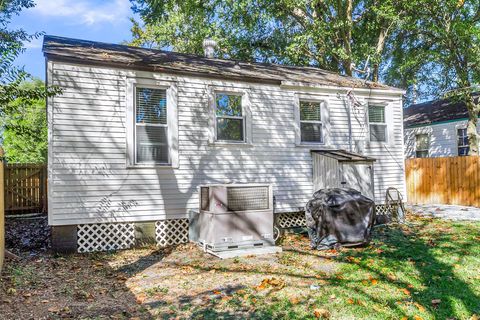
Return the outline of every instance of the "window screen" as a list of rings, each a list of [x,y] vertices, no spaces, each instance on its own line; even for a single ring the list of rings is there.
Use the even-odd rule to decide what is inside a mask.
[[[156,163],[167,164],[169,160],[168,131],[167,120],[167,101],[165,89],[157,89],[137,87],[135,101],[135,137],[136,163]]]
[[[245,134],[244,130],[245,126],[245,120],[243,115],[242,100],[242,95],[222,94],[216,94],[215,99],[216,130],[216,140],[221,141],[236,141],[240,142],[244,141]]]
[[[369,125],[370,137],[370,141],[383,142],[387,142],[387,127],[385,119],[385,107],[381,106],[369,105],[368,110]]]
[[[469,151],[469,143],[468,139],[467,130],[466,128],[461,128],[463,129],[457,129],[458,145],[458,155],[460,156],[464,156],[468,155]]]
[[[300,101],[300,122],[301,138],[301,142],[308,142],[319,143],[323,142],[322,122],[321,113],[321,102]]]
[[[418,134],[414,137],[416,138],[415,144],[416,152],[416,157],[419,158],[423,158],[428,157],[429,151],[429,138],[428,134]]]

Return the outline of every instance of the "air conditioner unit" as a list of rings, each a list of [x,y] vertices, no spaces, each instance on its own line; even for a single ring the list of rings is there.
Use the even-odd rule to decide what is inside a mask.
[[[222,258],[234,256],[241,250],[248,252],[256,248],[272,248],[276,250],[262,250],[270,252],[278,252],[278,248],[274,246],[273,226],[274,222],[273,209],[273,197],[271,184],[227,184],[225,185],[204,185],[199,187],[199,210],[190,216],[190,239],[199,244],[207,251]],[[231,252],[228,254],[220,254],[223,252]]]

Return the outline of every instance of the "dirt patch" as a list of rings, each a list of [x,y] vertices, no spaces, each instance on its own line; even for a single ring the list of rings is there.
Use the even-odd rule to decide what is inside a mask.
[[[0,287],[0,307],[2,311],[0,319],[47,319],[70,318],[95,319],[130,319],[211,318],[209,314],[219,303],[225,318],[244,317],[252,313],[249,306],[235,306],[233,297],[240,296],[248,298],[251,292],[263,284],[265,294],[277,288],[285,292],[300,290],[309,291],[319,285],[323,276],[335,271],[335,263],[330,260],[330,256],[309,250],[308,239],[298,236],[289,236],[284,243],[284,252],[279,254],[221,260],[203,252],[194,243],[166,249],[147,248],[128,250],[110,254],[77,254],[66,256],[56,256],[46,253],[20,261],[7,261]],[[212,317],[217,318],[216,312]]]
[[[129,319],[133,317],[139,317],[139,319],[151,319],[148,311],[136,302],[136,298],[125,285],[126,278],[116,271],[111,269],[100,256],[92,255],[75,255],[58,257],[48,254],[39,254],[38,256],[18,261],[7,260],[0,282],[0,319],[58,319],[62,318],[79,319]]]
[[[46,252],[51,246],[50,238],[51,234],[51,229],[48,223],[47,215],[42,215],[42,216],[26,218],[6,218],[5,223],[5,244],[7,249],[16,254],[34,254],[40,252]]]

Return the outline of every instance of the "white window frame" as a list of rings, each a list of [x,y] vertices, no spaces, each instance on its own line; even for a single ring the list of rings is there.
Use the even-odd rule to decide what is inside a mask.
[[[457,156],[466,156],[469,154],[465,155],[460,155],[459,150],[461,147],[463,148],[467,147],[467,146],[460,146],[459,143],[459,139],[458,130],[465,130],[465,131],[467,135],[467,140],[468,138],[467,126],[463,125],[457,125],[455,129],[455,134],[457,149],[456,148]],[[468,141],[468,146],[469,148],[470,146],[470,141]]]
[[[323,95],[303,93],[296,93],[294,97],[294,105],[295,127],[295,142],[296,146],[303,147],[315,147],[328,145],[330,142],[330,125],[328,108],[327,99]],[[322,127],[322,142],[301,142],[301,122],[320,123],[321,123]],[[317,103],[320,103],[321,113],[321,121],[301,121],[300,104],[301,101]]]
[[[246,121],[244,103],[244,93],[237,93],[217,91],[214,94],[214,104],[215,126],[215,142],[228,143],[239,143],[241,144],[246,142]],[[243,140],[218,140],[218,118],[223,119],[233,119],[242,120]],[[216,104],[217,95],[222,95],[239,96],[241,99],[241,110],[242,116],[229,116],[225,115],[219,116],[217,114],[217,102]]]
[[[177,87],[176,82],[134,77],[136,78],[127,78],[126,99],[126,108],[127,156],[126,167],[169,168],[178,168],[179,164],[178,157],[178,127],[177,94]],[[169,159],[168,163],[158,163],[154,162],[148,163],[137,163],[136,158],[136,129],[137,125],[136,120],[136,87],[144,88],[159,89],[166,89],[167,107],[167,125],[159,124],[157,126],[167,126],[167,138],[169,150]]]
[[[389,122],[389,117],[388,106],[385,104],[381,103],[369,102],[366,107],[367,108],[366,113],[367,117],[366,120],[368,127],[368,135],[367,139],[370,144],[389,144],[390,136],[390,129],[392,126]],[[370,122],[369,111],[369,110],[371,106],[378,107],[383,107],[384,109],[384,116],[385,122],[379,123],[381,122]],[[385,126],[385,141],[379,141],[371,140],[371,125],[381,125]]]
[[[420,158],[417,156],[417,152],[427,151],[427,156],[425,157],[430,157],[430,152],[429,154],[430,146],[430,134],[422,132],[417,132],[419,133],[415,133],[414,137],[415,141],[415,151],[414,149],[415,154],[415,158]],[[417,139],[418,138],[416,137],[421,135],[426,135],[427,137],[427,149],[418,149]]]
[[[248,88],[227,87],[215,86],[209,86],[209,107],[210,111],[209,126],[209,143],[215,145],[220,145],[251,146],[252,144],[252,119],[251,106]],[[217,125],[216,102],[216,96],[219,94],[241,96],[242,113],[242,117],[234,116],[218,116],[220,118],[243,119],[243,140],[217,140]]]

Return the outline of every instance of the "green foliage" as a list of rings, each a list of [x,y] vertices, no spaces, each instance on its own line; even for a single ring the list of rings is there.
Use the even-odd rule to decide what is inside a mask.
[[[142,27],[135,21],[132,31],[134,38],[131,44],[154,47],[169,48],[182,52],[202,54],[202,41],[209,36],[219,43],[218,57],[254,61],[316,66],[341,73],[352,74],[352,62],[362,65],[369,56],[374,65],[373,79],[376,80],[386,39],[390,33],[400,22],[402,18],[401,6],[403,2],[390,0],[380,2],[369,0],[322,1],[300,0],[214,0],[208,1],[188,0],[180,2],[171,0],[160,1],[152,0],[132,0],[134,10],[140,14],[146,26]]]
[[[11,102],[7,113],[4,113],[0,120],[0,132],[3,131],[3,146],[6,158],[8,162],[17,163],[45,163],[47,158],[47,125],[45,99],[41,98],[30,98],[20,97]],[[29,91],[44,90],[44,83],[38,79],[30,82],[24,82],[19,86],[19,90]]]
[[[40,37],[43,34],[39,32],[32,34],[27,33],[24,29],[9,30],[8,26],[13,16],[18,14],[24,9],[33,7],[35,3],[31,0],[0,0],[0,113],[9,111],[4,109],[8,106],[12,107],[11,102],[18,98],[31,99],[39,99],[54,95],[59,92],[59,88],[47,87],[35,87],[21,86],[21,83],[30,77],[23,69],[14,65],[14,60],[25,50],[23,43]]]

